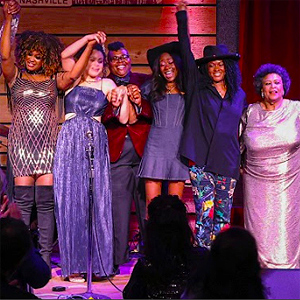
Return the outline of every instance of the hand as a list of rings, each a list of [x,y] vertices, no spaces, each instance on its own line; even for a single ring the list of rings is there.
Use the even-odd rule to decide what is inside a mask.
[[[117,87],[111,91],[108,98],[109,98],[112,104],[115,108],[117,108],[122,104],[123,100],[127,94],[127,88],[124,86],[120,86],[118,87]]]
[[[187,2],[185,0],[181,0],[177,3],[176,7],[177,11],[186,11],[187,9]]]
[[[131,84],[130,83],[127,87],[128,97],[129,95],[129,100],[133,103],[134,103],[140,107],[141,105],[141,97],[140,90],[137,85]]]
[[[8,3],[8,13],[14,15],[14,14],[18,14],[20,12],[21,8],[21,7],[17,1],[15,0],[9,0]]]
[[[98,31],[97,33],[91,34],[85,36],[87,40],[87,44],[88,43],[92,41],[94,41],[95,44],[96,42],[103,45],[106,41],[106,34],[102,31]]]
[[[9,201],[7,195],[4,195],[3,198],[3,202],[1,205],[0,216],[1,218],[5,217],[9,217],[8,216],[13,218],[20,219],[22,218],[21,212],[16,203],[10,203],[9,205]]]

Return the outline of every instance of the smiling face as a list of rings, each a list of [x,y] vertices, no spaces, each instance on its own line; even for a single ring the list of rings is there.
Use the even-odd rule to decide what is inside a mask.
[[[176,66],[172,57],[169,53],[163,53],[160,57],[159,64],[160,67],[160,71],[162,75],[166,80],[168,83],[174,82],[178,74],[178,71]]]
[[[101,51],[94,49],[91,54],[85,71],[87,77],[88,76],[91,78],[95,78],[102,75],[104,64],[104,59],[103,54]]]
[[[26,68],[28,71],[33,72],[39,71],[42,67],[42,63],[43,63],[42,57],[40,53],[40,52],[33,50],[34,51],[29,51],[27,55],[25,60]]]
[[[109,62],[109,68],[112,73],[116,76],[120,77],[124,77],[130,72],[131,68],[131,60],[127,50],[124,48],[122,48],[116,51],[109,51],[109,58],[108,56]]]
[[[265,76],[262,81],[262,92],[264,96],[264,100],[270,103],[274,103],[279,102],[284,99],[283,98],[284,94],[284,89],[282,80],[281,76],[275,73],[272,73]]]
[[[224,81],[225,79],[226,72],[225,70],[225,66],[223,60],[216,60],[208,62],[207,66],[208,68],[208,73],[214,83],[219,83]]]

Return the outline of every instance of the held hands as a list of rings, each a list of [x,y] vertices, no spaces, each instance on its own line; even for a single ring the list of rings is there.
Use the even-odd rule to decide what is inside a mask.
[[[129,100],[133,103],[139,106],[140,108],[141,104],[141,97],[140,90],[137,85],[131,84],[130,83],[127,87],[128,97],[129,95]]]
[[[12,15],[17,14],[20,12],[21,8],[19,4],[16,0],[11,0],[7,1],[1,1],[2,6],[3,4],[3,9],[4,17],[6,20],[9,16],[11,19]]]
[[[123,100],[127,99],[127,88],[124,86],[119,86],[110,91],[110,92],[108,96],[111,102],[114,107],[114,108],[118,108],[123,102]]]
[[[94,45],[97,43],[103,45],[106,41],[106,34],[102,31],[98,31],[97,33],[86,35],[85,37],[87,41],[87,43],[93,46]]]
[[[182,10],[186,11],[187,9],[187,1],[185,0],[181,0],[177,3],[176,7],[177,11],[182,11]]]

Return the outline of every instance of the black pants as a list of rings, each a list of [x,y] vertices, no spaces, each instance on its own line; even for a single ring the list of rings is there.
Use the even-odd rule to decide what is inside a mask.
[[[121,156],[117,162],[111,164],[112,190],[113,223],[114,225],[114,265],[120,265],[126,263],[129,257],[128,245],[129,229],[129,225],[132,200],[135,200],[136,213],[138,218],[139,228],[143,240],[144,232],[144,221],[146,213],[146,206],[144,182],[136,176],[140,162],[140,158],[137,154],[134,148],[131,139],[127,135]]]

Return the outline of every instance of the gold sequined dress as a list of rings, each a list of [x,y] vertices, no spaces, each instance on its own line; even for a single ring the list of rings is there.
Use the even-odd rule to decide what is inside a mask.
[[[300,101],[284,100],[278,109],[271,111],[264,110],[259,103],[251,104],[242,117],[243,129],[242,140],[246,148],[246,153],[243,178],[244,190],[244,209],[245,227],[256,237],[259,253],[259,257],[263,267],[270,268],[300,268],[300,262]]]
[[[57,95],[56,79],[51,79],[40,82],[23,79],[20,72],[11,88],[12,110],[12,124],[9,131],[8,140],[8,149],[9,157],[13,170],[13,177],[27,176],[35,174],[41,174],[52,173],[53,160],[58,131],[58,119],[55,110]]]

